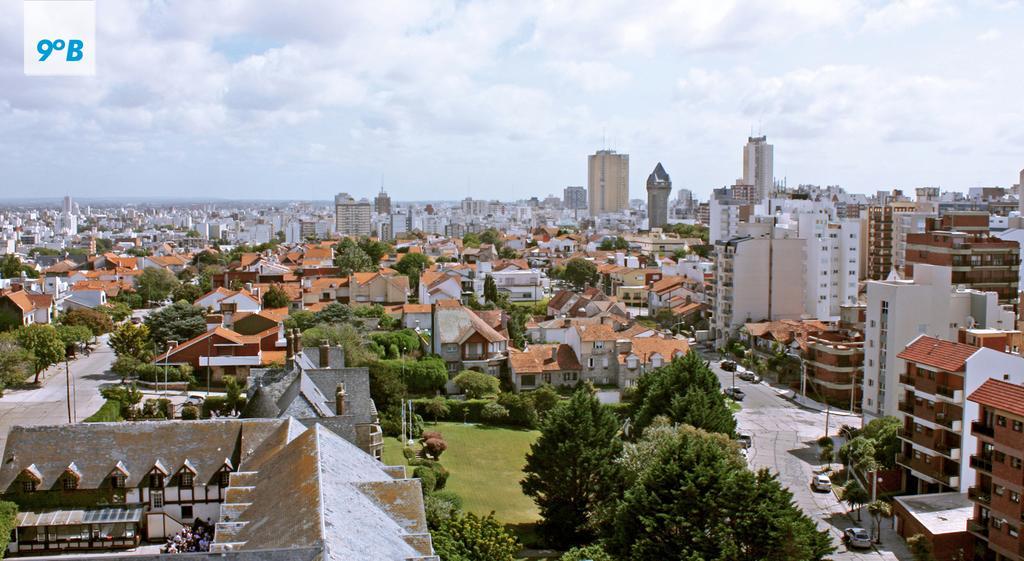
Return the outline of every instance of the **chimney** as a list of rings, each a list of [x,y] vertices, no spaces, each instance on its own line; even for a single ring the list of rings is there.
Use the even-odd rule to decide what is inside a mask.
[[[551,360],[557,360],[557,355],[559,346],[556,344],[552,346],[550,356]]]
[[[301,333],[299,328],[293,329],[293,334],[294,354],[297,355],[302,351]]]
[[[319,368],[329,368],[329,360],[330,348],[328,344],[325,342],[319,346]]]
[[[336,414],[340,416],[345,414],[345,407],[344,403],[346,394],[344,383],[339,383],[337,386],[335,395],[336,409]]]
[[[294,358],[293,335],[291,330],[285,330],[286,350],[286,366],[289,370],[293,364]]]

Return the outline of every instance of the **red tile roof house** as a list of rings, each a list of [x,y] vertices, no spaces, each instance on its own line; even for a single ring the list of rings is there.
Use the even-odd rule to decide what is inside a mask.
[[[5,311],[18,321],[21,326],[37,323],[48,324],[52,322],[54,314],[54,301],[50,295],[29,293],[23,290],[0,292],[0,310]]]
[[[508,359],[512,381],[517,391],[533,389],[545,384],[575,387],[580,378],[582,367],[572,348],[565,344],[536,344],[527,346],[526,350],[510,349]]]
[[[248,376],[251,368],[263,367],[284,362],[286,344],[283,335],[283,329],[277,327],[269,329],[255,335],[242,335],[232,330],[221,327],[217,327],[184,342],[179,343],[167,351],[154,357],[152,363],[159,365],[175,365],[188,364],[192,366],[197,376],[205,378],[206,366],[211,366],[211,381],[215,383],[222,382],[225,375],[235,376],[239,381],[244,383]]]
[[[1024,357],[998,351],[921,335],[908,344],[898,356],[906,365],[899,379],[899,386],[889,389],[903,394],[898,407],[905,425],[898,434],[903,445],[896,462],[904,468],[904,488],[921,493],[948,491],[966,492],[975,482],[975,471],[966,457],[977,448],[978,440],[966,427],[979,417],[979,404],[965,399],[989,379],[998,379],[1017,384],[1024,384]]]

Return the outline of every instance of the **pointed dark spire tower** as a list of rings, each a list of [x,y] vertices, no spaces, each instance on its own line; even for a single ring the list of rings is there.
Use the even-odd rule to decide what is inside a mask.
[[[659,161],[647,180],[647,207],[649,222],[649,228],[661,228],[668,224],[668,202],[671,190],[671,179]]]

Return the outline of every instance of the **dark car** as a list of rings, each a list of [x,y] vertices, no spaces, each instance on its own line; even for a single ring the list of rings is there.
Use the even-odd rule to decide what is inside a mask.
[[[733,386],[724,390],[724,394],[735,401],[741,401],[745,398],[745,393],[738,387]]]
[[[736,370],[737,365],[734,361],[724,360],[720,362],[720,367],[722,370],[731,372]]]
[[[752,443],[752,439],[751,435],[744,433],[738,433],[736,440],[742,448],[747,449],[751,447]]]

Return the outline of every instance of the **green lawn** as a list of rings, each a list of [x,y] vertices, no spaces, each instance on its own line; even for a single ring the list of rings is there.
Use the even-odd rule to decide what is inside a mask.
[[[469,424],[441,422],[437,424],[427,423],[426,430],[442,432],[449,446],[440,461],[451,473],[445,488],[456,492],[463,500],[465,510],[483,515],[494,511],[497,518],[507,524],[520,524],[536,522],[538,515],[534,503],[522,493],[519,483],[529,447],[538,436],[540,432]],[[385,438],[383,460],[386,465],[405,465],[402,446],[397,438]],[[413,468],[408,468],[410,476]]]

